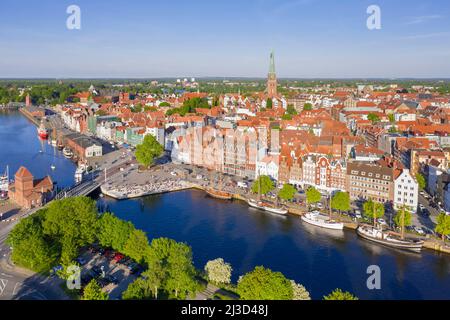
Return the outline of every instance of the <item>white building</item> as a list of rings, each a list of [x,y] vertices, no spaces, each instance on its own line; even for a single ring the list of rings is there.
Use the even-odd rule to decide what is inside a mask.
[[[419,187],[417,182],[411,175],[408,169],[403,169],[402,173],[395,179],[394,184],[394,208],[398,210],[404,205],[408,206],[412,212],[416,212],[418,203],[418,191]]]
[[[279,158],[278,156],[265,156],[261,161],[257,161],[256,164],[256,177],[264,175],[268,176],[274,180],[278,181]]]

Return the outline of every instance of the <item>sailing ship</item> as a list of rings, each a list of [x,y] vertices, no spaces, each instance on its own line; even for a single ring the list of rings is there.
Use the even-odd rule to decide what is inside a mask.
[[[48,137],[48,131],[44,124],[44,123],[43,119],[42,119],[39,126],[37,130],[38,134],[38,136],[42,139],[46,140]]]
[[[343,230],[344,226],[344,224],[340,222],[338,222],[332,219],[331,204],[331,196],[330,194],[329,207],[329,215],[328,217],[320,214],[320,212],[316,210],[311,212],[306,213],[306,214],[301,216],[301,220],[309,224],[320,227],[335,230]]]
[[[359,226],[356,231],[358,235],[364,239],[386,246],[403,250],[411,251],[416,252],[420,252],[423,246],[424,241],[420,239],[405,238],[404,233],[404,211],[403,212],[403,217],[401,221],[402,234],[399,235],[391,231],[383,231],[381,227],[377,229],[375,214],[374,215],[374,225],[369,225],[363,224]],[[375,206],[373,206],[373,213],[375,213]],[[405,210],[405,207],[400,210]]]
[[[284,215],[288,213],[288,210],[282,207],[276,206],[266,202],[250,199],[249,198],[247,202],[250,207],[251,207],[273,213],[278,214]]]
[[[416,252],[420,252],[423,247],[424,241],[419,239],[403,239],[398,235],[392,232],[388,231],[384,231],[373,226],[367,225],[360,225],[357,229],[357,234],[364,239],[386,246],[404,250]]]
[[[219,199],[224,200],[232,200],[233,195],[231,193],[227,192],[222,189],[222,178],[220,178],[219,183],[219,190],[216,190],[212,188],[206,188],[205,191],[209,196]]]

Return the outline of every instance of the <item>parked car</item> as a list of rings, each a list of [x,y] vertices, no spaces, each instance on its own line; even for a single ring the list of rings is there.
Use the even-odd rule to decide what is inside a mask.
[[[384,219],[380,218],[378,218],[377,221],[380,225],[387,225],[386,221]]]
[[[421,211],[425,209],[425,206],[423,204],[419,204],[419,208]]]
[[[361,219],[362,217],[360,210],[355,210],[354,212],[355,216],[357,219]]]
[[[123,254],[119,253],[115,253],[113,257],[113,261],[116,263],[118,263],[126,257]]]
[[[96,277],[100,276],[103,272],[100,266],[96,265],[94,266],[93,266],[91,270],[94,276]]]
[[[414,231],[421,235],[425,235],[425,233],[423,229],[421,227],[415,226],[414,229]]]
[[[119,283],[118,279],[113,275],[109,275],[104,278],[107,280],[107,281],[116,285]]]
[[[86,264],[87,262],[84,258],[80,257],[78,257],[75,261],[79,263],[81,266]]]

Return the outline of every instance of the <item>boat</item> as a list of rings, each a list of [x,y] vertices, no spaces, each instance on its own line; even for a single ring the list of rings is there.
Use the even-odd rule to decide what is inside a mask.
[[[64,146],[60,140],[57,144],[57,148],[58,150],[62,150],[64,147]]]
[[[71,158],[73,157],[73,153],[71,149],[66,147],[64,147],[63,150],[63,155],[67,158]]]
[[[39,138],[44,139],[44,140],[48,138],[48,131],[44,124],[43,120],[41,120],[41,122],[37,130]]]
[[[9,167],[7,166],[4,174],[0,176],[0,192],[8,192],[9,182]]]
[[[54,147],[58,146],[57,145],[57,141],[52,139],[51,141],[51,145]]]
[[[55,165],[51,165],[51,169],[54,170],[56,169],[56,166]]]
[[[282,207],[275,206],[271,204],[263,202],[264,201],[258,201],[251,199],[250,198],[247,202],[249,206],[255,208],[269,212],[273,213],[280,214],[284,215],[288,213],[288,210]]]
[[[416,252],[420,252],[423,246],[424,241],[419,239],[409,239],[407,238],[403,239],[399,236],[389,231],[384,231],[373,226],[365,225],[359,225],[356,231],[358,235],[364,239],[386,246],[403,250],[411,251]]]
[[[75,183],[78,183],[82,182],[84,174],[85,174],[87,167],[85,164],[80,164],[77,168],[74,175],[75,179]]]
[[[217,190],[215,190],[211,188],[204,189],[208,195],[215,198],[225,200],[231,200],[232,198],[232,194],[228,192]]]
[[[306,214],[301,216],[302,221],[312,225],[328,229],[339,230],[343,230],[344,224],[339,222],[337,222],[331,219],[327,216],[319,215],[321,214],[317,211],[307,212]]]
[[[315,210],[311,212],[309,212],[301,216],[302,221],[315,226],[328,229],[337,230],[343,230],[344,226],[344,224],[340,222],[335,221],[332,217],[331,199],[331,195],[330,193],[328,205],[329,209],[329,216],[321,215],[319,211]]]

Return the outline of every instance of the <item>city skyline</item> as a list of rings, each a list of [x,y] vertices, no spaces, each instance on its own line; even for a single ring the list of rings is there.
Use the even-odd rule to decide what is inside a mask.
[[[0,16],[0,44],[4,49],[0,55],[0,78],[173,78],[189,76],[200,78],[266,78],[269,52],[275,50],[278,78],[318,79],[331,78],[339,79],[354,78],[448,78],[450,74],[450,52],[448,24],[450,13],[450,5],[444,1],[421,2],[353,1],[342,3],[314,0],[288,1],[257,0],[245,2],[210,3],[203,1],[188,4],[177,1],[147,3],[139,1],[127,6],[116,1],[106,2],[64,1],[55,5],[54,1],[42,1],[38,6],[20,1],[3,1]],[[66,28],[67,8],[74,3],[81,8],[81,30],[70,30]],[[381,12],[381,30],[369,30],[366,25],[368,7],[373,4],[379,5]]]

